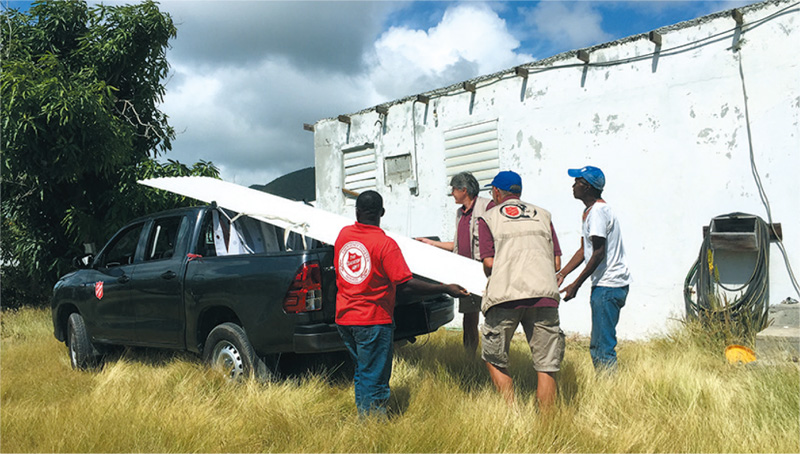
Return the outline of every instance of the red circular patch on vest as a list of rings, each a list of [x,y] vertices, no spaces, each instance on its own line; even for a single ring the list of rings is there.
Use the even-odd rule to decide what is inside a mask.
[[[507,205],[502,208],[501,213],[505,216],[509,218],[515,219],[520,217],[522,213],[519,207],[512,205]]]

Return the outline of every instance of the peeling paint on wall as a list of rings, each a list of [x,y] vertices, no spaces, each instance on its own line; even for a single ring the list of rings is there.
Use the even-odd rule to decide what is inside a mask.
[[[531,147],[534,151],[534,155],[535,159],[540,160],[542,159],[541,148],[542,150],[542,143],[530,136],[528,140]]]
[[[594,126],[591,133],[595,135],[599,135],[604,132],[606,135],[613,134],[619,131],[624,128],[624,124],[618,124],[614,121],[618,119],[618,115],[608,115],[606,118],[607,126],[602,125],[599,114],[595,114],[593,120]]]
[[[729,152],[726,156],[731,157],[731,155],[730,151],[734,150],[737,144],[737,140],[736,139],[738,131],[734,130],[730,141],[727,142],[727,144]]]
[[[526,90],[526,94],[525,95],[526,99],[531,99],[535,100],[546,95],[547,93],[547,88],[541,89],[537,91],[534,92],[533,88],[530,88]]]
[[[710,128],[705,128],[699,132],[697,136],[699,140],[696,142],[698,145],[703,144],[716,144],[716,139],[720,136],[716,135],[716,136],[712,135],[714,131]]]

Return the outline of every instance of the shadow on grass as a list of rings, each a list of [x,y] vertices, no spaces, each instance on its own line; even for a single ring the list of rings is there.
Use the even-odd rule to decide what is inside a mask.
[[[474,356],[466,353],[460,343],[411,345],[395,349],[395,356],[433,375],[442,374],[458,385],[461,390],[468,393],[493,386],[485,363],[480,356],[480,348]],[[509,356],[509,371],[513,380],[517,397],[526,400],[534,397],[538,381],[529,350],[520,351],[512,347]],[[567,404],[571,403],[579,392],[579,376],[577,366],[570,361],[564,360],[561,365],[561,370],[556,376],[560,398]]]
[[[200,358],[196,355],[190,352],[153,348],[122,346],[104,346],[101,352],[101,360],[99,366],[101,369],[108,365],[115,363],[122,360],[138,363],[153,368],[163,367],[171,363],[178,361],[183,361],[191,363],[200,363]]]
[[[330,384],[339,384],[352,382],[354,374],[354,365],[347,351],[339,351],[316,354],[304,354],[286,353],[266,359],[271,370],[276,371],[279,378],[287,378],[294,379],[309,375],[321,376]],[[277,364],[277,369],[273,368]]]
[[[321,377],[330,384],[346,383],[353,380],[354,368],[347,352],[342,351],[317,354],[292,354],[270,355],[263,358],[274,379],[281,380],[299,379],[309,375],[313,375]],[[200,364],[207,368],[200,356],[191,352],[152,348],[138,347],[107,347],[102,353],[102,360],[98,366],[98,371],[106,366],[122,360],[134,362],[153,368],[163,367],[177,361]]]
[[[394,417],[401,416],[408,410],[410,404],[411,392],[408,386],[404,386],[391,387],[391,392],[388,404],[387,413],[390,418]]]

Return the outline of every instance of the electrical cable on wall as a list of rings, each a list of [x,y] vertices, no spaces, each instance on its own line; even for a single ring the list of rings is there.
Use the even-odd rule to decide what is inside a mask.
[[[735,51],[738,57],[738,66],[740,78],[742,86],[745,120],[749,151],[749,155],[752,173],[762,202],[765,208],[769,225],[777,239],[777,244],[782,254],[790,280],[799,298],[800,296],[800,287],[795,276],[786,251],[781,238],[774,230],[771,208],[759,174],[756,165],[753,146],[748,104],[748,99],[742,61],[742,56],[741,49],[736,48]]]

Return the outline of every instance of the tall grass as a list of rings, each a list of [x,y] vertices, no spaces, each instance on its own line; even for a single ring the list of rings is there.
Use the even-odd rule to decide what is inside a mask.
[[[594,375],[586,339],[569,339],[559,382],[558,404],[552,414],[539,414],[535,402],[535,378],[526,344],[516,339],[512,347],[511,372],[516,384],[517,406],[509,409],[493,387],[483,364],[476,358],[466,358],[460,344],[460,333],[442,330],[396,350],[392,387],[392,417],[388,420],[358,420],[353,399],[352,381],[331,370],[318,369],[277,382],[229,384],[190,355],[137,349],[112,357],[98,373],[71,371],[65,347],[53,338],[48,311],[30,309],[3,313],[0,352],[0,451],[7,452],[800,452],[800,373],[795,363],[773,366],[732,366],[725,362],[720,349],[710,348],[703,336],[687,328],[665,338],[642,342],[623,342],[619,349],[620,371],[612,377]]]

